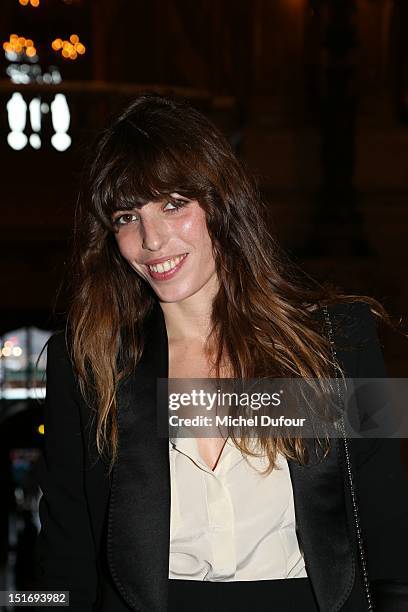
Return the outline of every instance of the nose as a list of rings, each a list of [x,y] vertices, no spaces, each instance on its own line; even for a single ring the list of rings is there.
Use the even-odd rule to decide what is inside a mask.
[[[157,251],[161,250],[167,239],[166,237],[165,224],[163,224],[157,219],[150,219],[144,218],[141,224],[142,226],[142,248],[152,251]]]

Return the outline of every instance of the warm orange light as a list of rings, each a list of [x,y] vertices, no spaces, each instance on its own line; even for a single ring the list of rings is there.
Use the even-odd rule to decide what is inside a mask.
[[[61,49],[62,45],[62,41],[59,37],[59,39],[55,39],[52,43],[52,46],[53,50],[57,51]]]
[[[25,6],[29,3],[29,0],[19,0],[20,5]]]
[[[36,7],[38,7],[40,3],[40,1],[38,0],[30,0],[30,2],[31,6]]]
[[[82,55],[86,53],[86,48],[84,44],[79,41],[79,36],[75,34],[70,35],[70,40],[55,39],[51,44],[52,49],[55,51],[61,51],[62,56],[69,59],[73,60],[77,59],[78,55]]]
[[[35,48],[34,43],[32,39],[26,39],[25,37],[12,34],[9,40],[3,43],[3,48],[6,52],[15,53],[20,53],[25,52],[28,57],[34,57],[37,52]]]

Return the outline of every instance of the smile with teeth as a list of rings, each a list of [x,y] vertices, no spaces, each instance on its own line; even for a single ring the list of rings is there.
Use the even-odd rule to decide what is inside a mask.
[[[152,271],[158,273],[163,273],[175,268],[180,262],[182,259],[186,257],[186,254],[173,258],[161,263],[152,265],[148,265],[148,268]]]

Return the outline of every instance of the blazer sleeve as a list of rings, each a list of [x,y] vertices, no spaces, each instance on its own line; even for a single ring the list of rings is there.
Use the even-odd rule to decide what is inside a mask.
[[[351,440],[354,444],[356,465],[356,482],[361,525],[367,560],[367,569],[377,612],[402,612],[408,610],[408,483],[401,455],[401,439],[384,437],[375,439]],[[384,378],[388,377],[377,332],[375,320],[367,304],[360,304],[360,343],[357,362],[357,378]],[[364,404],[359,411],[363,412],[369,410],[372,403],[365,399]]]
[[[39,504],[39,513],[41,526],[36,545],[36,581],[38,590],[70,591],[70,609],[80,612],[91,612],[97,589],[97,574],[94,546],[84,489],[83,468],[83,450],[80,417],[80,405],[81,399],[65,344],[65,335],[59,332],[50,338],[47,349],[47,373],[44,421],[45,430],[43,451],[38,470],[38,479],[42,494]]]

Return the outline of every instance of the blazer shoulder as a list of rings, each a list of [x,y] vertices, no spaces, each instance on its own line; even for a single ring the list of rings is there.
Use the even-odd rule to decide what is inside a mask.
[[[47,351],[57,355],[64,355],[69,356],[69,352],[67,339],[65,330],[61,329],[53,332],[46,342]]]
[[[50,336],[45,345],[47,352],[47,362],[55,362],[60,366],[63,364],[73,370],[73,363],[71,355],[71,346],[69,337],[64,329],[56,331]]]
[[[54,383],[60,383],[69,384],[72,389],[79,394],[79,387],[74,365],[71,355],[69,340],[65,330],[58,330],[51,335],[45,346],[47,350],[47,379]]]
[[[328,310],[333,331],[333,335],[336,351],[347,377],[386,377],[381,344],[378,336],[376,319],[368,303],[361,301],[343,303],[335,303],[328,306]]]
[[[329,306],[328,309],[335,339],[338,348],[343,349],[360,349],[377,335],[377,326],[375,318],[368,303],[361,301],[344,303],[335,303]]]

